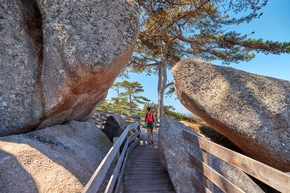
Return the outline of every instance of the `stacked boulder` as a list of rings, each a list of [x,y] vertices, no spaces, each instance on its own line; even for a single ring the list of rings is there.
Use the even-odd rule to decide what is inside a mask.
[[[181,60],[172,70],[174,77],[175,90],[182,104],[190,111],[204,120],[213,128],[228,138],[250,157],[276,168],[285,172],[289,172],[290,164],[290,82],[269,77],[249,73],[229,67],[217,66],[201,60],[192,58]]]
[[[0,37],[2,37],[1,45],[0,98],[0,136],[20,133],[73,120],[85,121],[95,107],[105,99],[107,92],[120,72],[125,66],[133,51],[135,40],[138,34],[138,14],[135,6],[128,1],[98,1],[94,0],[68,1],[25,1],[6,1],[1,4],[0,10],[1,16],[1,26]]]
[[[0,183],[0,192],[81,192],[96,168],[101,161],[112,144],[108,139],[93,123],[85,122],[89,118],[91,113],[105,98],[109,89],[118,75],[125,66],[132,53],[136,38],[138,34],[138,25],[139,19],[136,5],[130,0],[119,1],[109,0],[105,1],[93,0],[63,1],[22,0],[20,1],[2,1],[0,8],[0,52],[1,56],[0,65]]]

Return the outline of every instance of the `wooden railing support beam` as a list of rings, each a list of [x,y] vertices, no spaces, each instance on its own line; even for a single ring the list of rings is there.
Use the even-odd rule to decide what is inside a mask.
[[[182,134],[184,138],[190,141],[204,151],[213,155],[230,164],[261,181],[275,189],[281,192],[290,192],[290,175],[269,166],[253,159],[219,145],[208,140],[198,135],[184,130]],[[207,163],[203,167],[207,168]]]
[[[131,146],[128,149],[128,144],[132,141],[133,141],[135,137],[139,135],[141,131],[140,130],[133,134],[134,137],[128,137],[128,133],[132,130],[136,130],[135,128],[139,126],[140,125],[140,121],[135,123],[128,125],[121,135],[115,142],[113,146],[106,155],[92,176],[82,192],[83,193],[96,193],[99,189],[108,170],[114,161],[117,155],[118,157],[120,150],[120,149],[125,140],[125,146],[124,146],[120,156],[119,157],[118,161],[115,166],[115,168],[113,174],[110,179],[105,191],[106,193],[110,193],[114,191],[116,183],[118,184],[123,175],[124,167],[127,158],[128,150]],[[138,139],[132,144],[136,144],[136,142],[140,140]],[[122,175],[118,175],[120,174],[120,169]]]

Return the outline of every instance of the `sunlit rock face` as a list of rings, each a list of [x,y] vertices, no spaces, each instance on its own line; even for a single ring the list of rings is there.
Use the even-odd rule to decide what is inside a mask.
[[[234,69],[229,67],[220,66],[216,66],[201,60],[192,58],[182,60],[173,68],[174,82],[177,95],[183,105],[189,110],[200,117],[216,130],[224,135],[238,146],[249,156],[283,171],[288,171],[290,167],[290,82],[269,77],[261,76]]]
[[[112,144],[104,133],[96,127],[94,123],[73,121],[66,124],[49,127],[36,131],[34,131],[24,134],[0,137],[0,192],[14,193],[15,192],[32,193],[59,192],[57,193],[77,192],[81,192],[106,154],[112,146]]]
[[[92,0],[67,1],[37,0],[23,0],[21,1],[2,1],[0,8],[0,35],[1,39],[0,44],[1,54],[0,69],[0,136],[26,132],[36,128],[40,128],[73,120],[86,120],[95,106],[104,100],[109,89],[116,77],[125,66],[132,53],[135,40],[138,33],[138,15],[136,6],[129,0],[119,1],[110,0],[106,1]]]

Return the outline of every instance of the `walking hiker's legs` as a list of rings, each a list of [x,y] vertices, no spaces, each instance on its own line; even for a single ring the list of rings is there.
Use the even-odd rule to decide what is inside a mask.
[[[154,144],[153,139],[153,128],[149,129],[151,130],[151,142],[150,140],[151,144]]]
[[[148,136],[147,140],[147,144],[150,145],[152,140],[152,135],[151,128],[147,128],[147,132]]]

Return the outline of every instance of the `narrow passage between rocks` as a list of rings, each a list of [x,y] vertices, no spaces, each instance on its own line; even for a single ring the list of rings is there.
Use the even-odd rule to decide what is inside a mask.
[[[157,131],[154,131],[154,138],[155,142],[154,146],[145,144],[145,138],[146,134],[143,129],[141,136],[144,139],[140,146],[134,149],[129,156],[128,159],[123,182],[124,193],[175,193],[174,189],[171,182],[167,172],[165,168],[161,164],[158,151]]]

